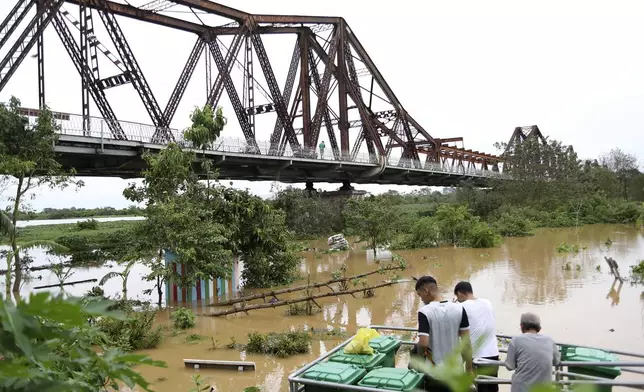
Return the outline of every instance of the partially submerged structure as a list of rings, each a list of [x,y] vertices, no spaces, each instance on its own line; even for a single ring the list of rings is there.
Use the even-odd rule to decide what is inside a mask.
[[[234,258],[232,265],[231,279],[216,278],[204,280],[198,280],[192,287],[186,288],[182,288],[175,282],[166,282],[166,298],[168,302],[187,302],[202,301],[206,303],[233,296],[239,291],[241,284],[241,273],[243,270],[243,259],[239,256]],[[166,266],[171,266],[174,272],[180,276],[186,273],[186,266],[176,262],[178,256],[171,251],[165,250],[165,262]]]

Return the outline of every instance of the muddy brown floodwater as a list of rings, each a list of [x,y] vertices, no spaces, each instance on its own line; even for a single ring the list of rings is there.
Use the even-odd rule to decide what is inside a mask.
[[[644,257],[644,235],[632,227],[609,225],[584,226],[577,232],[573,229],[540,229],[535,236],[526,238],[506,238],[500,247],[492,249],[461,249],[445,248],[397,252],[408,260],[410,268],[403,273],[405,277],[429,274],[435,276],[447,298],[452,298],[451,291],[458,280],[471,280],[476,295],[491,300],[495,310],[498,333],[517,334],[520,313],[532,310],[541,315],[544,332],[559,341],[644,353],[644,300],[641,296],[643,287],[633,287],[627,282],[618,291],[602,257],[611,256],[618,262],[623,275],[628,275],[628,267]],[[154,390],[161,392],[182,392],[191,389],[190,377],[196,372],[208,378],[217,391],[241,391],[247,386],[262,385],[270,392],[287,391],[287,377],[291,372],[327,351],[344,339],[313,341],[310,354],[294,356],[284,359],[252,355],[225,347],[233,336],[238,343],[245,343],[248,332],[277,332],[295,328],[345,328],[350,335],[360,327],[372,324],[386,324],[400,326],[415,326],[417,310],[421,304],[414,291],[413,283],[403,283],[390,287],[377,289],[375,297],[367,299],[347,297],[322,299],[323,312],[312,316],[285,316],[285,307],[236,314],[221,318],[199,317],[196,328],[190,332],[214,338],[220,347],[212,351],[210,338],[195,344],[185,344],[185,334],[167,338],[160,348],[146,351],[152,358],[167,361],[168,369],[141,367],[142,374],[154,382]],[[346,262],[350,275],[375,269],[374,261],[362,249],[342,254],[315,256],[310,252],[301,267],[302,276],[310,275],[312,281],[328,280],[332,272]],[[257,369],[253,372],[184,369],[183,358],[256,361]],[[556,253],[555,247],[563,241],[579,244],[586,248],[577,254]],[[397,366],[407,366],[404,354],[398,361]],[[160,318],[160,323],[167,323],[167,311]],[[609,248],[604,244],[609,237],[613,242]],[[563,270],[567,262],[571,263],[571,270]],[[326,247],[322,241],[313,246]],[[376,274],[370,282],[380,278]],[[627,374],[626,380],[635,377]]]

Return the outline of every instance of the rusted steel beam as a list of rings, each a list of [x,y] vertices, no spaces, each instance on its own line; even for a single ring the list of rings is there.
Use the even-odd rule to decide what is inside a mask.
[[[235,20],[242,23],[250,14],[224,5],[206,0],[169,0],[173,3],[189,7]]]
[[[303,143],[305,147],[310,147],[310,136],[311,114],[310,89],[310,76],[309,61],[308,57],[309,53],[308,36],[303,34],[298,37],[300,50],[300,84],[302,96],[302,115]]]
[[[497,162],[501,162],[504,160],[500,157],[496,156],[490,154],[475,152],[471,150],[467,150],[459,148],[454,147],[442,146],[440,152],[441,157],[453,159],[456,158],[467,160],[486,160],[490,163]],[[434,153],[434,150],[430,148],[422,147],[417,150],[422,153]]]
[[[149,11],[144,10],[124,4],[116,3],[108,0],[107,3],[111,12],[117,15],[126,17],[159,25],[184,31],[198,34],[202,33],[208,29],[208,26],[201,25],[180,19],[162,15]],[[73,0],[64,0],[68,3],[78,5],[85,3],[87,7],[95,9],[101,9],[95,1]]]
[[[449,138],[436,138],[435,140],[440,143],[458,142],[462,142],[463,141],[463,137],[453,137]]]
[[[363,120],[363,127],[367,128],[368,133],[372,138],[380,154],[385,154],[385,149],[375,129],[376,126],[381,128],[390,134],[390,136],[399,142],[405,144],[393,131],[387,128],[376,118],[370,116],[370,111],[366,106],[355,89],[348,79],[342,78],[342,74],[338,72],[336,66],[322,47],[313,37],[310,37],[310,45],[324,64],[329,66],[332,73],[338,81],[340,83],[346,83],[348,87],[348,92],[358,108],[360,115]]]
[[[299,26],[255,26],[250,30],[259,34],[298,34],[312,31],[309,27]],[[220,36],[227,35],[234,35],[239,33],[243,26],[216,26],[214,27],[207,27],[210,31],[216,35]]]
[[[384,78],[360,42],[347,25],[346,30],[346,35],[351,45],[356,51],[358,55],[367,67],[387,97],[398,112],[406,112],[391,88],[386,82]],[[407,114],[406,116],[411,125],[415,128],[428,140],[432,141],[436,145],[435,140],[415,119]]]
[[[291,60],[285,86],[283,90],[283,99],[287,104],[290,102],[300,59],[301,45],[298,37],[298,41],[296,41]],[[282,138],[284,126],[281,121],[279,116],[277,116],[274,127],[273,133],[271,134],[269,152],[271,154],[275,153],[275,151],[280,151],[279,147]],[[300,97],[300,89],[301,84],[298,84],[296,95],[294,102],[294,106],[292,106],[289,112],[289,119],[292,125],[294,115],[297,111],[297,102]]]
[[[313,24],[338,24],[344,19],[340,17],[318,16],[309,16],[287,15],[252,15],[252,20],[256,23],[272,23],[279,24],[283,23],[287,24],[290,23]]]
[[[340,36],[338,29],[336,29],[330,44],[328,56],[322,60],[325,65],[323,76],[318,93],[318,98],[316,108],[313,119],[311,123],[311,132],[308,142],[316,146],[324,113],[328,105],[328,97],[331,77],[335,72],[338,82],[343,83],[342,79],[335,68],[334,64]],[[309,40],[314,40],[313,36],[308,36]]]

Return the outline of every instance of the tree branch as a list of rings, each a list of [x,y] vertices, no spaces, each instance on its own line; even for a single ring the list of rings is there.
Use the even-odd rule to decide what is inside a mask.
[[[308,296],[300,298],[263,304],[258,304],[247,306],[241,306],[221,311],[211,313],[205,315],[211,317],[216,317],[243,312],[246,313],[251,310],[263,309],[289,305],[304,302],[311,301],[317,304],[314,300],[322,298],[346,295],[353,295],[356,293],[374,289],[393,285],[399,283],[399,281],[388,281],[372,286],[364,287],[341,292],[333,292]]]
[[[229,306],[237,303],[250,301],[267,297],[273,297],[277,299],[275,295],[290,293],[310,289],[320,288],[325,286],[330,288],[330,284],[348,281],[355,279],[363,278],[378,273],[383,273],[388,271],[403,270],[404,267],[397,265],[392,265],[384,268],[365,273],[352,276],[332,279],[321,283],[309,284],[288,288],[255,294],[217,303],[210,304],[210,306]]]

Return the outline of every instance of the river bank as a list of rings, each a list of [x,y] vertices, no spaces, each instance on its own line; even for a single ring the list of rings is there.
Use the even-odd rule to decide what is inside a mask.
[[[465,278],[472,282],[476,295],[490,300],[495,308],[498,333],[518,334],[518,318],[523,311],[534,311],[541,315],[545,332],[559,341],[644,352],[644,302],[641,298],[642,288],[628,284],[614,285],[603,260],[604,256],[613,257],[619,264],[623,275],[644,255],[644,234],[628,225],[593,225],[572,229],[537,229],[533,237],[505,238],[499,247],[487,249],[473,249],[446,247],[396,252],[407,259],[410,268],[401,275],[405,277],[430,274],[436,277],[446,297],[451,299],[451,290],[456,282]],[[285,308],[265,309],[218,318],[198,317],[194,328],[179,334],[168,333],[158,348],[142,351],[154,358],[167,361],[168,369],[140,367],[142,374],[155,383],[153,389],[159,392],[186,391],[193,387],[189,378],[198,371],[183,368],[182,358],[256,361],[256,372],[235,373],[234,379],[219,370],[199,370],[199,374],[208,378],[217,391],[241,391],[247,386],[262,385],[270,392],[284,391],[289,373],[341,342],[341,337],[312,341],[310,353],[282,359],[247,353],[238,349],[226,349],[232,338],[237,344],[246,344],[248,333],[257,331],[264,333],[306,328],[346,330],[347,335],[368,324],[387,324],[413,327],[416,322],[416,311],[420,303],[411,283],[403,283],[376,290],[374,298],[351,297],[327,298],[319,301],[322,311],[311,316],[285,316]],[[345,263],[348,275],[363,273],[377,268],[370,252],[364,251],[361,246],[354,246],[355,250],[343,253],[302,252],[304,259],[298,270],[303,279],[293,284],[304,284],[309,275],[312,282],[329,279]],[[143,294],[154,284],[140,279],[146,272],[142,266],[136,266],[130,277],[127,287],[131,298],[154,301],[154,295]],[[109,271],[121,271],[122,267],[106,268],[76,268],[74,278],[99,277]],[[56,281],[47,271],[41,271],[42,281],[27,283],[23,289],[27,294],[33,286]],[[169,316],[175,305],[158,312],[157,325],[171,326]],[[558,253],[556,247],[563,242],[580,246],[579,253]],[[105,289],[107,296],[120,292],[120,282],[115,279],[107,282]],[[82,295],[92,284],[65,288],[69,294]],[[206,313],[214,309],[203,304],[193,304],[195,313]],[[313,241],[308,243],[311,248],[326,249],[326,241]],[[34,254],[37,262],[45,262],[46,255]],[[400,354],[399,359],[401,366],[407,362],[406,354]],[[188,339],[193,334],[203,336],[198,340]],[[611,238],[612,244],[606,245],[606,238]],[[567,262],[575,267],[566,269]]]
[[[17,221],[18,229],[18,242],[43,241],[54,241],[65,236],[73,235],[98,238],[107,236],[112,233],[130,229],[135,225],[137,220],[145,219],[142,217],[117,217],[103,217],[95,219],[98,224],[95,229],[82,229],[77,223],[88,220],[85,218],[70,218],[54,220]],[[8,245],[8,239],[6,236],[0,239],[0,245]]]

